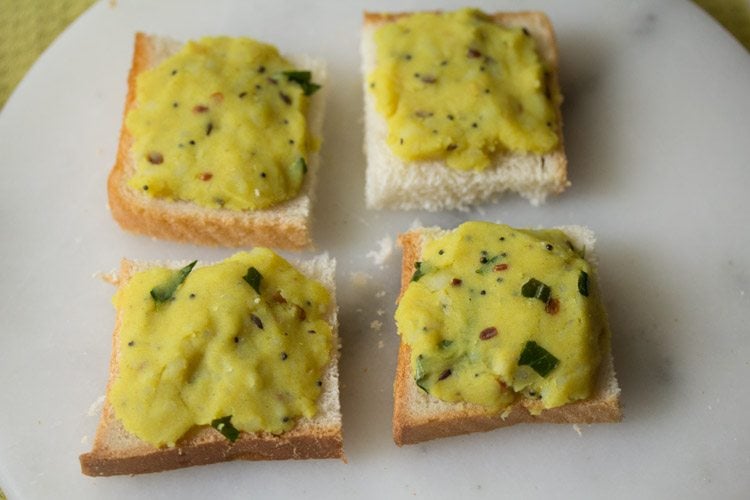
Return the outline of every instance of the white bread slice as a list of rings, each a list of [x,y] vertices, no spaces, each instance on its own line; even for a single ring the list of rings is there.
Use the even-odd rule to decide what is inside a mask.
[[[309,278],[317,280],[330,291],[332,299],[331,311],[328,321],[332,328],[333,344],[331,359],[322,378],[322,391],[318,401],[318,412],[313,419],[300,419],[295,428],[280,435],[265,433],[250,434],[243,432],[233,444],[211,426],[197,426],[178,441],[174,447],[158,448],[141,440],[128,432],[117,418],[109,401],[109,391],[117,375],[120,346],[119,334],[121,319],[119,311],[114,332],[107,394],[91,452],[80,455],[81,471],[88,476],[104,476],[147,473],[233,460],[272,460],[326,458],[344,458],[338,376],[338,360],[340,345],[338,334],[337,306],[335,300],[335,260],[324,254],[307,261],[297,263],[295,267]],[[116,284],[121,287],[137,272],[153,265],[123,259]],[[182,267],[173,263],[172,267]]]
[[[241,211],[207,208],[190,202],[155,199],[129,187],[127,183],[134,171],[134,160],[131,150],[133,139],[126,126],[125,119],[130,109],[137,105],[136,80],[139,73],[154,67],[178,51],[181,46],[181,42],[140,33],[136,33],[133,60],[128,80],[128,91],[116,162],[111,171],[108,182],[109,206],[114,218],[124,229],[158,238],[208,245],[217,245],[229,247],[257,245],[296,250],[308,248],[312,245],[310,233],[311,213],[316,176],[320,161],[318,152],[309,152],[307,161],[308,171],[299,196],[268,209],[253,211]],[[313,59],[288,57],[297,67],[312,71],[314,82],[324,85],[311,97],[308,115],[308,125],[311,136],[321,138],[326,84],[326,72],[324,62]]]
[[[497,155],[491,166],[482,171],[461,171],[448,167],[440,161],[405,162],[394,154],[386,142],[387,124],[383,116],[375,109],[375,98],[367,87],[367,79],[377,65],[374,33],[378,27],[408,14],[365,13],[361,44],[361,52],[365,102],[365,152],[367,160],[366,179],[366,203],[369,208],[410,210],[419,209],[434,211],[449,209],[467,209],[472,205],[497,199],[506,191],[515,191],[535,205],[543,203],[548,195],[560,193],[570,184],[567,178],[567,161],[563,144],[560,102],[555,103],[556,121],[553,125],[560,138],[558,147],[547,154],[507,153]],[[540,12],[519,12],[515,13],[497,13],[490,15],[497,24],[507,27],[525,27],[536,42],[539,53],[549,70],[547,84],[553,95],[560,95],[558,75],[558,52],[553,28],[547,16]]]
[[[549,409],[544,409],[537,415],[532,415],[530,411],[539,401],[522,400],[515,403],[503,414],[491,413],[479,405],[468,403],[453,403],[441,401],[418,388],[411,374],[410,361],[410,348],[405,342],[400,343],[394,387],[393,437],[397,445],[412,444],[443,437],[490,430],[520,423],[595,423],[620,421],[622,417],[619,401],[620,390],[616,378],[611,350],[611,338],[605,337],[602,347],[602,358],[592,396],[588,399]],[[447,232],[437,228],[421,228],[399,235],[399,244],[403,250],[401,285],[401,296],[405,291],[414,272],[414,262],[419,261],[425,243],[441,236]],[[585,249],[586,256],[595,274],[596,260],[593,251],[595,240],[593,232],[587,228],[579,226],[567,226],[558,228],[564,231],[576,248]],[[591,282],[596,284],[597,278],[594,274]]]

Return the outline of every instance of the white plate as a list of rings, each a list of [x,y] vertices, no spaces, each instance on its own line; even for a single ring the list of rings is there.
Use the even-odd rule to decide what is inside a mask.
[[[0,115],[0,221],[2,233],[0,279],[0,485],[11,498],[160,498],[299,497],[322,498],[459,497],[633,497],[738,496],[750,490],[750,399],[747,382],[750,353],[750,205],[746,191],[750,185],[750,57],[724,30],[688,2],[602,2],[594,0],[559,2],[474,2],[490,10],[546,9],[553,19],[560,44],[566,140],[573,188],[538,209],[513,196],[471,213],[390,213],[364,210],[358,30],[362,8],[409,10],[428,7],[420,2],[174,2],[101,2],[79,19],[38,61]],[[77,455],[89,449],[98,417],[90,408],[105,390],[113,317],[111,287],[91,275],[117,267],[119,258],[221,259],[232,252],[151,240],[121,232],[106,210],[105,180],[115,154],[133,38],[136,29],[183,39],[208,34],[247,35],[273,42],[287,52],[306,52],[329,60],[330,86],[314,236],[318,246],[337,257],[343,345],[341,381],[347,463],[332,461],[221,464],[137,477],[91,478],[81,475]],[[586,224],[598,232],[602,282],[612,322],[615,358],[623,393],[625,421],[618,425],[572,426],[521,426],[397,449],[390,438],[391,386],[398,341],[392,319],[400,267],[397,250],[380,270],[365,254],[378,249],[377,240],[408,228],[416,218],[450,227],[468,218],[502,220],[518,226]],[[365,272],[373,278],[363,287],[353,283],[352,272]],[[433,2],[429,7],[459,5],[455,2]],[[374,320],[384,322],[381,331],[370,327]]]

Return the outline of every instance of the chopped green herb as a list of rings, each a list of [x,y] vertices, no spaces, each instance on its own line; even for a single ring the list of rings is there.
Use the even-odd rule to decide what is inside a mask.
[[[503,255],[499,254],[492,257],[483,257],[479,261],[483,264],[475,270],[475,273],[483,275],[490,271],[494,269],[494,265]]]
[[[423,275],[424,277],[425,272],[422,268],[422,262],[418,261],[414,263],[414,266],[415,270],[411,279],[412,283],[418,281]]]
[[[582,258],[585,258],[586,254],[586,248],[584,245],[580,250],[575,247],[571,241],[567,240],[566,241],[566,242],[571,251],[572,251],[578,255]]]
[[[262,275],[256,268],[251,266],[248,270],[246,274],[243,278],[256,292],[256,293],[260,294],[260,284],[262,279]]]
[[[150,291],[150,294],[156,302],[165,302],[171,300],[176,290],[184,281],[190,273],[197,262],[198,261],[194,261],[176,272],[173,275],[167,282],[157,286]]]
[[[212,420],[211,426],[218,431],[225,437],[230,441],[233,442],[237,440],[239,436],[239,432],[231,423],[231,415],[223,417]]]
[[[301,186],[303,182],[308,169],[307,165],[303,157],[299,157],[293,162],[291,164],[289,168],[289,177],[294,185]]]
[[[310,71],[287,71],[282,73],[287,77],[287,79],[300,85],[305,96],[309,96],[311,95],[321,88],[321,86],[311,81],[312,75]]]
[[[524,284],[521,291],[523,296],[529,298],[536,298],[545,303],[549,300],[551,290],[549,286],[533,278],[532,278]]]
[[[453,341],[451,340],[445,339],[441,341],[440,346],[442,348],[446,348],[452,345],[453,343]]]
[[[419,387],[426,392],[429,392],[423,384],[427,376],[427,375],[422,364],[422,355],[420,354],[416,360],[415,377],[415,381],[418,386]]]
[[[525,346],[521,354],[518,362],[518,366],[526,365],[529,366],[541,376],[545,377],[558,365],[559,361],[556,357],[533,341],[528,341]]]
[[[293,168],[296,170],[301,171],[302,175],[306,174],[308,170],[308,168],[305,160],[303,157],[299,157],[293,164]]]
[[[588,275],[585,271],[581,271],[579,275],[578,282],[578,289],[580,294],[587,297],[588,295]]]

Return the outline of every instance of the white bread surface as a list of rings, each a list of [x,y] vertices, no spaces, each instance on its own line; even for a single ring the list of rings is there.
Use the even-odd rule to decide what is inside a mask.
[[[376,209],[423,210],[436,211],[451,209],[467,210],[471,205],[496,200],[506,191],[516,192],[535,205],[543,203],[548,195],[560,193],[570,184],[567,178],[567,165],[562,136],[562,119],[559,102],[555,104],[556,120],[554,126],[560,140],[556,149],[545,154],[518,153],[508,152],[496,155],[488,169],[463,171],[451,168],[441,161],[406,162],[395,155],[386,142],[388,127],[386,120],[376,109],[374,96],[367,86],[368,78],[377,65],[374,33],[379,27],[408,14],[387,14],[365,13],[361,44],[362,73],[364,85],[365,111],[366,199],[367,207]],[[557,45],[551,23],[542,12],[519,12],[515,13],[496,13],[491,16],[497,24],[507,27],[525,27],[535,40],[539,54],[549,70],[547,83],[553,95],[561,95],[559,90]]]
[[[126,230],[159,238],[208,245],[232,247],[257,245],[296,250],[309,248],[313,245],[310,233],[311,209],[320,159],[318,151],[309,151],[307,161],[308,171],[298,196],[268,209],[239,211],[222,208],[209,208],[187,201],[153,198],[128,186],[127,182],[134,173],[135,163],[131,148],[133,138],[126,127],[126,116],[133,107],[137,106],[136,83],[138,74],[156,66],[179,50],[182,43],[137,32],[132,65],[128,80],[128,94],[124,113],[116,162],[111,171],[108,182],[109,207],[115,220]],[[315,82],[323,87],[311,96],[308,114],[308,129],[312,137],[321,138],[326,88],[326,68],[322,61],[306,57],[286,57],[297,67],[311,71]]]
[[[487,431],[520,423],[599,423],[620,421],[622,417],[619,401],[620,390],[616,378],[611,350],[611,340],[608,335],[602,343],[602,357],[593,392],[590,398],[549,409],[542,409],[538,400],[520,399],[500,414],[490,412],[482,406],[474,404],[444,402],[419,389],[412,376],[410,364],[410,347],[402,341],[399,348],[394,390],[393,436],[396,445],[413,444],[438,438],[476,432]],[[405,291],[414,272],[414,262],[419,262],[425,243],[448,233],[440,228],[433,227],[412,230],[399,236],[399,244],[403,250],[401,296]],[[579,226],[557,227],[566,234],[576,248],[584,250],[593,272],[591,283],[597,284],[596,261],[593,252],[595,240],[593,232],[587,228]],[[531,410],[541,410],[538,415],[533,415]]]
[[[91,476],[104,476],[148,473],[232,460],[272,460],[326,458],[344,458],[341,415],[340,409],[338,360],[340,347],[335,290],[335,260],[324,254],[307,261],[293,263],[304,275],[323,284],[331,294],[332,302],[328,322],[332,327],[333,340],[330,360],[324,371],[321,394],[317,402],[318,412],[313,419],[300,419],[292,430],[279,435],[267,433],[240,433],[240,437],[233,443],[209,426],[195,426],[173,446],[158,448],[141,440],[127,431],[118,419],[109,401],[109,392],[118,373],[121,315],[118,311],[114,334],[107,393],[91,452],[80,455],[82,473]],[[167,265],[174,268],[182,267],[185,263],[147,263],[130,261],[123,259],[116,284],[121,287],[137,272],[155,265]]]

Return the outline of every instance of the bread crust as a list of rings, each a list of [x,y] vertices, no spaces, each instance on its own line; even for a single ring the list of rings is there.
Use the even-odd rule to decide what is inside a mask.
[[[300,419],[295,428],[280,435],[265,432],[257,433],[240,432],[240,437],[232,443],[210,426],[196,426],[178,440],[175,446],[158,448],[141,440],[128,432],[117,418],[109,400],[110,391],[118,374],[120,346],[121,311],[118,311],[113,335],[109,377],[104,404],[91,451],[79,456],[82,473],[91,476],[129,475],[164,471],[186,467],[235,460],[271,460],[337,458],[344,459],[341,419],[338,402],[338,341],[335,298],[332,281],[325,284],[330,290],[334,299],[330,321],[334,337],[331,358],[324,377],[323,393],[318,401],[319,413],[312,419]],[[117,284],[122,287],[138,269],[138,264],[125,259],[121,263]],[[322,415],[323,398],[335,399],[332,415]]]
[[[344,458],[341,429],[331,429],[310,434],[308,429],[297,428],[280,436],[265,433],[255,435],[242,433],[240,438],[232,443],[211,428],[205,426],[194,429],[172,448],[156,448],[143,443],[126,451],[109,448],[104,441],[104,437],[109,434],[127,433],[114,415],[111,407],[108,403],[103,410],[102,419],[109,428],[98,428],[93,451],[80,455],[80,463],[83,474],[93,476],[129,475],[164,471],[193,466],[236,460],[246,460],[250,461],[325,458]]]
[[[538,402],[521,400],[513,404],[501,414],[491,412],[479,405],[467,403],[449,403],[441,401],[419,389],[412,377],[410,365],[410,347],[402,341],[399,348],[394,387],[393,439],[397,445],[412,444],[439,438],[469,433],[487,431],[520,423],[595,423],[618,422],[623,418],[619,403],[619,390],[615,376],[609,341],[605,342],[602,359],[593,395],[588,399],[549,409],[542,409],[538,415],[532,415],[530,411]],[[399,235],[398,242],[403,250],[400,299],[408,286],[415,269],[414,263],[420,259],[423,243],[423,231],[418,229]]]
[[[157,65],[167,52],[175,50],[180,44],[142,33],[136,33],[132,63],[128,78],[128,88],[116,160],[108,179],[109,207],[113,217],[124,230],[159,238],[206,245],[234,247],[256,245],[295,250],[309,249],[312,245],[310,230],[310,212],[317,168],[319,163],[319,154],[311,152],[308,159],[308,174],[297,197],[268,209],[253,211],[240,211],[206,208],[190,202],[162,200],[149,197],[129,187],[126,183],[135,170],[131,150],[133,138],[126,126],[127,113],[137,105],[137,78],[140,73]],[[311,98],[308,123],[313,135],[319,135],[322,123],[323,103],[325,86]],[[323,83],[324,71],[320,63],[316,62],[320,67],[314,72],[316,81]]]
[[[567,175],[567,165],[562,128],[561,100],[554,105],[555,119],[554,128],[560,138],[556,149],[544,154],[518,153],[509,152],[496,155],[491,166],[482,171],[462,171],[450,168],[442,161],[422,161],[406,162],[396,157],[385,142],[387,127],[385,120],[375,109],[374,98],[367,87],[367,77],[375,65],[375,49],[372,37],[375,29],[385,24],[413,14],[413,12],[391,13],[364,12],[363,20],[362,51],[366,127],[365,152],[367,157],[366,192],[367,204],[369,208],[422,209],[433,211],[448,209],[465,209],[474,204],[497,199],[506,191],[515,191],[535,205],[543,203],[548,195],[562,193],[570,184]],[[505,27],[524,27],[535,40],[539,53],[547,67],[546,84],[553,94],[561,96],[558,69],[558,48],[552,24],[543,12],[501,12],[489,14],[494,22]]]

